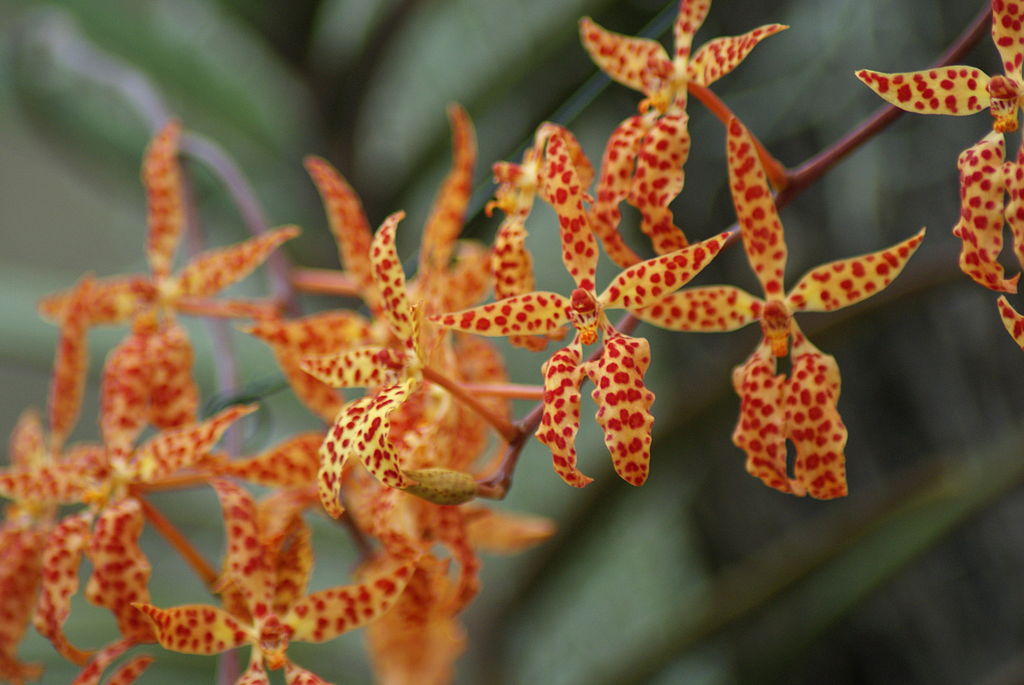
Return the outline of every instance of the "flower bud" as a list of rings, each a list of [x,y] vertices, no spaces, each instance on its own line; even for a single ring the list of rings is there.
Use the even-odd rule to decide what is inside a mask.
[[[470,501],[476,497],[477,485],[473,477],[468,474],[444,468],[430,468],[405,470],[404,474],[417,482],[402,489],[406,492],[433,503],[443,505],[457,505]]]

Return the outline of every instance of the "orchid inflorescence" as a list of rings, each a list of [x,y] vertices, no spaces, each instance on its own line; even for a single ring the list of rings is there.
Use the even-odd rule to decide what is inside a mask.
[[[579,27],[584,48],[611,79],[644,93],[637,112],[611,131],[597,174],[575,136],[561,124],[542,123],[520,161],[495,163],[496,197],[486,208],[504,213],[492,247],[458,239],[469,207],[476,148],[473,125],[462,107],[450,107],[454,160],[422,233],[416,273],[408,279],[396,243],[409,241],[402,211],[392,213],[374,232],[355,191],[328,161],[310,156],[305,165],[321,196],[344,270],[309,280],[293,268],[292,288],[323,291],[325,280],[365,305],[296,316],[271,298],[243,301],[212,297],[259,266],[277,246],[299,234],[294,226],[267,232],[237,245],[196,255],[176,274],[172,268],[187,219],[177,120],[162,125],[145,154],[142,177],[148,200],[147,275],[81,279],[73,288],[44,299],[39,309],[60,330],[46,422],[28,410],[11,433],[9,467],[0,472],[0,493],[9,500],[0,533],[6,554],[0,566],[0,680],[19,683],[37,676],[39,667],[19,661],[16,650],[29,622],[68,660],[82,667],[78,683],[94,683],[126,652],[142,644],[209,656],[249,644],[252,652],[236,683],[263,683],[278,668],[290,684],[326,682],[288,656],[289,642],[324,642],[362,625],[377,678],[388,683],[447,683],[466,641],[458,616],[479,591],[480,551],[512,553],[542,541],[555,531],[547,519],[492,510],[475,500],[504,497],[515,458],[531,431],[551,452],[554,470],[566,484],[582,488],[593,480],[576,467],[583,383],[591,380],[597,419],[617,475],[636,487],[650,478],[654,395],[644,382],[653,354],[648,340],[631,334],[640,321],[672,331],[728,332],[758,321],[763,335],[752,354],[732,371],[740,414],[731,440],[745,453],[747,472],[781,492],[829,499],[846,495],[845,451],[847,433],[838,409],[840,377],[837,361],[811,344],[792,315],[806,311],[833,311],[877,294],[898,276],[923,239],[924,229],[884,250],[815,267],[786,289],[787,246],[772,190],[785,187],[790,175],[708,88],[739,65],[761,41],[787,27],[771,23],[739,36],[713,39],[691,54],[691,45],[710,8],[709,0],[680,0],[672,55],[653,40],[614,34],[585,17]],[[1006,279],[997,261],[1004,217],[1013,230],[1015,251],[1024,265],[1024,149],[1015,162],[1004,161],[1003,134],[1016,128],[1024,39],[1016,3],[994,1],[993,35],[1007,74],[991,78],[970,67],[947,67],[909,74],[857,73],[879,95],[910,111],[965,114],[990,106],[996,130],[961,156],[963,270],[995,291],[1015,292],[1017,277]],[[189,341],[179,314],[247,319],[241,329],[269,345],[296,397],[328,427],[291,436],[259,455],[239,456],[216,449],[221,436],[257,406],[234,404],[201,421]],[[683,168],[691,146],[686,108],[690,92],[710,106],[725,126],[728,182],[739,226],[692,243],[678,226],[671,205],[684,188]],[[147,500],[147,492],[209,484],[220,502],[226,540],[223,565],[218,573]],[[148,591],[152,569],[137,541],[147,523],[163,534],[204,580],[212,596],[178,607],[156,607]],[[309,591],[314,551],[306,513],[344,520],[361,546],[362,561],[350,583]],[[83,401],[89,328],[128,323],[131,332],[107,355],[100,388],[100,443],[65,445]],[[562,292],[536,289],[526,225],[538,196],[557,214],[560,257],[574,284]],[[93,566],[84,597],[115,615],[120,637],[107,645],[74,645],[64,632],[83,554]],[[525,390],[509,382],[495,335],[533,351],[559,346],[540,366],[536,417],[513,421],[511,401]],[[686,286],[722,251],[740,240],[763,297],[729,285]],[[620,203],[636,208],[652,255],[643,257],[623,239]],[[160,653],[128,658],[108,682],[131,683]],[[1024,347],[1024,321],[1002,297],[999,312]],[[595,282],[601,252],[621,270],[602,289]],[[340,395],[337,388],[365,388],[361,395]],[[627,312],[617,325],[608,316],[613,308]],[[245,483],[269,491],[258,501]],[[788,373],[778,373],[778,359],[789,356]]]

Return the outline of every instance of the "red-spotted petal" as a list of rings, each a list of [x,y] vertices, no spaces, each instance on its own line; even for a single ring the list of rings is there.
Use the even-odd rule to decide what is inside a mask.
[[[78,419],[84,390],[88,359],[86,334],[88,325],[88,303],[91,297],[94,281],[90,274],[81,279],[74,289],[71,298],[64,309],[60,323],[60,334],[54,361],[54,368],[48,398],[48,408],[50,431],[50,452],[59,453],[65,441]]]
[[[780,297],[783,292],[783,276],[786,264],[787,252],[782,226],[766,180],[766,176],[749,133],[737,119],[732,119],[728,127],[727,154],[731,194],[741,228],[745,250],[752,268],[759,279],[767,297]]]
[[[1003,165],[1005,187],[1009,196],[1005,210],[1005,218],[1010,227],[1012,236],[1013,250],[1019,265],[1024,269],[1024,150],[1019,150],[1015,163],[1007,163]]]
[[[618,206],[629,195],[633,182],[633,173],[635,162],[644,138],[655,122],[655,111],[645,115],[636,115],[625,120],[614,130],[608,140],[603,154],[595,201],[588,216],[592,230],[601,242],[603,248],[610,259],[621,267],[627,267],[642,260],[624,241],[618,228],[622,216]]]
[[[25,409],[20,415],[11,433],[8,444],[8,455],[10,465],[15,468],[28,469],[41,465],[45,460],[47,452],[45,441],[45,435],[40,414],[35,408]]]
[[[630,88],[652,95],[661,89],[672,76],[672,64],[663,47],[656,41],[628,36],[606,30],[587,17],[583,17],[579,23],[580,37],[584,47],[597,66],[614,80]]]
[[[272,612],[274,581],[268,559],[267,550],[263,547],[257,525],[257,510],[253,498],[245,489],[227,480],[216,478],[210,481],[218,496],[223,514],[227,539],[224,564],[225,574],[242,593],[254,621],[259,621]]]
[[[867,70],[856,71],[857,78],[890,104],[909,112],[928,114],[941,114],[961,116],[973,114],[988,107],[991,101],[988,90],[989,76],[974,67],[958,65],[904,73],[884,73]]]
[[[638,486],[644,484],[649,472],[651,433],[654,418],[648,411],[654,400],[654,394],[644,386],[643,377],[650,363],[649,342],[645,339],[619,335],[614,335],[605,339],[603,352],[597,360],[583,365],[586,375],[595,383],[592,397],[598,408],[596,418],[604,433],[605,443],[611,454],[615,471],[628,483]]]
[[[50,640],[61,655],[78,665],[84,665],[92,654],[79,649],[70,644],[63,631],[63,626],[70,613],[71,598],[79,587],[78,570],[80,558],[89,541],[91,516],[87,511],[64,519],[51,533],[44,548],[42,557],[43,577],[34,619],[34,627],[44,637]]]
[[[156,480],[167,476],[182,468],[192,465],[206,456],[230,425],[238,419],[256,410],[257,405],[235,405],[200,423],[180,429],[159,434],[141,446],[135,458],[138,478],[145,482]]]
[[[430,320],[446,328],[488,336],[547,334],[564,325],[569,319],[570,300],[554,292],[535,291],[459,312],[430,317]]]
[[[577,343],[556,352],[542,367],[545,388],[542,417],[535,436],[552,451],[554,470],[566,483],[574,487],[583,487],[594,480],[578,470],[576,466],[577,456],[574,444],[580,421],[580,387],[584,372],[580,364],[582,351]]]
[[[299,524],[294,532],[283,541],[273,560],[273,574],[275,581],[273,608],[274,613],[280,616],[285,614],[298,599],[306,595],[306,590],[313,566],[313,553],[310,528],[298,517]]]
[[[1016,164],[1004,165],[1005,143],[1003,133],[991,132],[980,141],[960,154],[958,161],[960,176],[960,215],[953,232],[962,242],[959,262],[961,270],[978,283],[995,291],[1016,292],[1019,275],[1009,278],[1005,277],[1003,268],[998,259],[1003,247],[1004,191],[1009,190],[1011,201],[1005,208],[1005,218],[1013,228],[1023,223],[1016,215],[1022,206]]]
[[[437,313],[462,309],[484,300],[493,283],[490,267],[491,251],[481,244],[473,242],[463,241],[457,245],[454,261],[439,277],[430,280],[432,284],[430,291],[424,294],[424,313]]]
[[[306,168],[320,192],[325,208],[330,228],[338,248],[341,262],[345,269],[352,274],[363,290],[364,299],[375,309],[376,297],[369,257],[372,231],[358,196],[348,183],[328,162],[319,157],[309,156],[304,159]]]
[[[441,506],[437,508],[433,528],[438,541],[446,547],[454,560],[459,563],[459,572],[448,602],[448,610],[453,614],[461,612],[479,592],[480,586],[479,571],[481,567],[481,562],[470,544],[461,507],[455,506]]]
[[[43,551],[47,536],[46,530],[23,527],[8,519],[0,525],[0,549],[4,549],[0,561],[0,679],[6,679],[11,682],[38,677],[40,666],[20,663],[17,658],[17,649],[32,618],[43,570]]]
[[[717,236],[661,256],[653,258],[627,268],[618,275],[598,298],[604,308],[625,308],[638,311],[652,305],[686,284],[704,268],[718,253],[726,243],[729,233],[723,232]]]
[[[198,406],[198,390],[192,375],[193,352],[185,330],[179,325],[172,323],[161,326],[150,340],[149,349],[149,368],[151,387],[149,402],[149,422],[160,429],[176,429],[196,421]]]
[[[399,211],[388,216],[375,234],[371,247],[371,261],[377,290],[388,321],[395,336],[409,347],[413,346],[413,335],[414,323],[406,289],[406,280],[401,261],[398,255],[395,243],[395,234],[398,224],[404,217],[404,212]]]
[[[694,36],[706,18],[710,7],[710,0],[681,0],[679,10],[673,28],[675,47],[675,57],[677,61],[685,60],[689,57]]]
[[[435,198],[431,214],[424,227],[420,253],[420,273],[439,272],[447,266],[455,241],[462,229],[466,209],[472,191],[473,171],[476,155],[475,133],[469,116],[461,106],[454,104],[448,106],[448,116],[452,132],[453,157],[452,168],[442,184]]]
[[[209,250],[193,258],[182,270],[178,277],[182,294],[197,297],[209,296],[244,278],[263,262],[276,247],[299,234],[299,227],[287,226],[270,231],[264,234],[225,248]]]
[[[149,370],[148,344],[152,334],[149,329],[134,330],[109,353],[104,367],[101,388],[100,425],[104,443],[109,450],[127,453],[146,424],[151,386]]]
[[[405,363],[401,356],[387,348],[372,346],[374,347],[361,347],[330,355],[303,358],[300,364],[302,369],[324,383],[334,387],[374,387],[384,384],[391,375]]]
[[[690,80],[702,86],[709,86],[723,76],[729,73],[744,60],[751,50],[762,40],[789,27],[781,24],[769,24],[757,28],[742,35],[718,38],[708,41],[695,53],[687,66],[687,73]]]
[[[82,501],[83,494],[90,486],[92,477],[98,475],[95,470],[97,453],[105,457],[103,449],[98,446],[89,446],[88,451],[78,451],[76,457],[27,469],[13,469],[0,472],[0,494],[11,499],[54,504],[70,504]]]
[[[154,657],[147,655],[142,655],[131,659],[117,669],[107,682],[107,685],[130,685],[136,681],[154,661]],[[71,685],[78,685],[76,682]]]
[[[541,192],[544,199],[552,205],[559,217],[562,258],[564,265],[579,287],[586,290],[593,290],[597,258],[597,245],[589,226],[583,204],[584,190],[572,160],[571,151],[560,135],[552,134],[549,138],[545,154],[541,185]]]
[[[645,322],[670,330],[710,332],[724,332],[738,329],[758,319],[762,309],[762,301],[740,289],[729,286],[710,286],[683,290],[672,294],[641,310],[633,310],[633,314]]]
[[[1022,28],[1022,19],[1024,19],[1024,7],[1018,2],[1003,0],[997,0],[992,3],[992,39],[1000,55],[1004,72],[1008,76],[1020,80],[1022,65],[1024,61],[1024,28]]]
[[[466,517],[466,529],[471,545],[476,549],[495,554],[512,554],[536,545],[554,535],[556,528],[554,521],[545,517],[496,510],[488,508],[465,505],[461,507]]]
[[[683,167],[688,157],[690,146],[690,138],[687,125],[688,117],[684,111],[661,116],[644,138],[637,155],[635,171],[628,199],[642,214],[641,229],[651,240],[656,253],[663,254],[685,247],[688,242],[683,232],[674,224],[669,205],[678,195],[684,184]]]
[[[1017,344],[1024,350],[1024,316],[1021,316],[1009,303],[1005,296],[1000,296],[997,302],[1000,316],[1007,331]]]
[[[122,638],[137,643],[151,642],[154,638],[149,623],[130,606],[135,602],[146,602],[150,599],[148,588],[151,566],[139,546],[139,538],[143,529],[144,516],[139,502],[133,498],[126,498],[107,508],[97,518],[87,553],[94,569],[85,590],[86,598],[95,605],[106,608],[115,615]]]
[[[288,661],[284,665],[286,685],[332,685],[329,682],[324,680],[315,674]]]
[[[133,642],[126,639],[120,639],[98,651],[85,668],[80,671],[71,685],[98,685],[105,670],[119,657],[133,646]],[[140,614],[140,620],[145,620]],[[122,681],[128,683],[133,681]]]
[[[401,594],[413,572],[413,564],[405,563],[362,583],[334,587],[314,593],[296,602],[282,622],[291,630],[290,640],[318,643],[333,639],[343,633],[366,624],[386,612]]]
[[[533,260],[531,254],[525,245],[526,231],[524,225],[519,221],[508,220],[503,222],[496,235],[491,258],[491,270],[494,276],[495,297],[499,300],[534,290]]]
[[[181,174],[177,158],[181,126],[179,121],[170,121],[150,143],[145,154],[142,170],[142,178],[147,194],[148,218],[147,256],[154,279],[162,279],[170,274],[173,259],[180,237],[184,221]]]
[[[157,639],[164,648],[182,653],[212,655],[238,647],[252,640],[251,629],[223,610],[213,606],[200,604],[180,606],[168,609],[161,609],[149,604],[136,604],[135,608],[149,617],[155,630]]]
[[[873,295],[886,287],[897,277],[923,240],[925,229],[923,229],[907,240],[874,253],[836,261],[814,268],[802,277],[787,296],[786,303],[792,311],[829,311],[853,304]]]
[[[766,485],[788,493],[794,493],[786,468],[786,438],[783,400],[786,377],[776,374],[776,360],[767,341],[763,341],[745,363],[734,368],[732,378],[734,388],[740,398],[740,415],[732,436],[733,443],[747,454],[746,467],[747,472],[763,481]]]
[[[848,434],[836,407],[839,396],[840,386],[839,369],[833,357],[822,353],[800,334],[795,337],[792,353],[792,367],[783,395],[787,437],[793,442],[796,452],[793,467],[794,480],[807,494],[819,499],[830,499],[847,495],[844,449]],[[801,494],[794,486],[794,494]]]
[[[153,303],[155,299],[156,291],[151,281],[147,278],[140,276],[121,276],[94,281],[87,305],[89,325],[104,325],[124,323],[142,308]],[[39,301],[37,308],[43,318],[57,322],[61,320],[64,311],[74,292],[70,290],[45,297]]]
[[[356,312],[345,310],[324,312],[289,321],[282,321],[276,319],[261,321],[243,330],[262,339],[270,345],[278,363],[299,400],[326,421],[332,422],[344,401],[333,388],[310,375],[301,368],[301,360],[311,355],[324,355],[344,349],[368,344],[372,339],[369,322]]]
[[[322,432],[312,431],[299,434],[290,438],[261,454],[250,458],[233,460],[220,463],[215,467],[218,475],[230,475],[253,483],[270,487],[297,487],[310,485],[314,482],[319,466],[319,457],[318,452],[324,436]]]

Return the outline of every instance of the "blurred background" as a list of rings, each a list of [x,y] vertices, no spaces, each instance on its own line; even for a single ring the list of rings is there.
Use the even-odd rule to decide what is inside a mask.
[[[581,469],[596,481],[581,492],[564,486],[538,443],[527,447],[504,507],[553,517],[560,533],[525,555],[485,559],[483,591],[465,616],[471,646],[458,666],[458,684],[809,683],[1005,684],[1024,682],[1024,528],[1023,355],[1001,326],[993,295],[957,271],[958,241],[949,233],[958,216],[957,154],[987,133],[991,120],[981,114],[966,119],[904,116],[781,212],[790,248],[788,283],[821,262],[880,249],[928,226],[928,237],[901,277],[881,295],[837,314],[804,316],[800,324],[820,348],[838,358],[844,381],[840,410],[848,427],[849,498],[831,503],[799,499],[772,491],[743,472],[744,454],[729,441],[738,410],[729,372],[756,346],[756,326],[733,334],[683,335],[638,328],[652,343],[651,384],[657,394],[651,479],[639,490],[616,478],[596,424],[585,419],[580,436]],[[477,195],[464,235],[489,241],[499,221],[479,211],[491,193],[489,165],[500,159],[518,160],[537,123],[550,117],[572,128],[595,164],[614,125],[635,111],[638,94],[601,79],[578,42],[575,22],[586,13],[610,30],[670,39],[674,3],[651,0],[299,0],[281,4],[238,0],[0,0],[0,432],[9,432],[22,408],[45,405],[57,330],[37,317],[34,304],[42,295],[69,287],[87,270],[100,276],[144,271],[145,197],[137,173],[153,122],[139,104],[162,107],[182,119],[186,128],[218,143],[251,181],[271,225],[298,223],[304,234],[285,247],[294,263],[331,269],[338,262],[317,195],[300,162],[310,152],[332,160],[361,196],[372,225],[404,208],[400,250],[410,255],[451,155],[444,105],[460,101],[476,123],[479,146]],[[940,55],[985,4],[979,0],[732,0],[715,3],[694,44],[778,21],[792,28],[767,40],[714,89],[780,160],[792,167],[837,139],[881,104],[852,74],[861,67],[893,72],[924,68]],[[676,217],[691,239],[707,238],[735,221],[727,190],[722,126],[691,100],[692,151]],[[278,387],[273,358],[262,345],[235,333],[243,389],[264,397],[265,408],[249,427],[245,449],[257,450],[317,421]],[[219,180],[205,166],[188,160],[206,244],[225,245],[246,238],[246,227]],[[335,683],[372,683],[358,631],[324,647],[292,646],[292,659]],[[214,560],[224,544],[214,495],[197,491],[152,498]],[[147,534],[142,545],[154,562],[153,601],[160,606],[208,601],[202,585],[158,537]],[[563,290],[570,282],[557,258],[555,216],[539,202],[528,225],[541,289]],[[344,582],[357,556],[343,530],[314,515],[319,556],[314,589]],[[125,330],[97,329],[91,333],[88,400],[74,438],[96,439],[97,383],[104,356]],[[161,652],[141,683],[209,682],[214,660]],[[68,630],[79,645],[102,645],[116,632],[110,616],[77,601]],[[211,407],[219,398],[206,323],[191,320],[199,380]],[[732,249],[701,275],[699,283],[727,282],[757,288],[741,250]],[[47,663],[46,683],[69,682],[75,671],[34,635],[21,648],[24,658]],[[544,354],[509,351],[510,377],[536,384]],[[998,74],[997,54],[987,37],[964,61]],[[265,274],[257,273],[233,292],[254,295],[267,292]],[[338,299],[308,298],[306,312],[341,305]],[[636,236],[637,213],[624,208],[626,234]]]

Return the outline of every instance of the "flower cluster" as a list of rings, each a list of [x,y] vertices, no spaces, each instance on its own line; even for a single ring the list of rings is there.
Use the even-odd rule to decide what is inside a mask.
[[[400,210],[373,229],[353,188],[328,161],[308,156],[306,167],[321,196],[343,270],[322,272],[291,267],[291,289],[357,296],[364,307],[300,314],[269,297],[246,301],[213,298],[252,271],[299,229],[282,227],[228,248],[197,254],[175,273],[175,253],[187,224],[177,121],[164,124],[145,153],[142,177],[148,200],[147,275],[82,279],[72,288],[44,299],[39,310],[60,329],[46,427],[37,412],[27,411],[12,433],[9,467],[0,471],[0,495],[9,500],[0,531],[7,555],[0,565],[0,679],[18,684],[39,674],[39,667],[19,662],[16,649],[30,621],[67,660],[83,667],[78,683],[97,683],[105,670],[140,644],[207,656],[249,645],[250,657],[236,683],[268,683],[267,671],[282,669],[289,685],[327,682],[291,660],[287,647],[294,641],[320,643],[364,625],[371,662],[382,683],[448,683],[466,642],[459,616],[480,590],[480,552],[515,553],[554,533],[547,519],[494,510],[474,500],[504,497],[516,457],[531,433],[551,452],[554,472],[573,488],[592,482],[576,465],[583,385],[589,379],[598,423],[617,475],[637,487],[651,476],[654,393],[644,383],[653,358],[648,340],[632,334],[639,321],[681,332],[727,332],[759,321],[762,341],[732,373],[740,411],[732,442],[747,454],[747,472],[780,491],[828,500],[847,494],[838,364],[809,341],[792,316],[799,311],[832,311],[877,294],[897,277],[922,240],[924,231],[878,252],[818,266],[785,290],[786,242],[769,182],[784,186],[787,172],[708,88],[743,62],[760,41],[786,28],[776,23],[708,42],[691,55],[692,39],[711,8],[708,0],[680,0],[673,57],[654,41],[611,33],[585,17],[579,24],[583,46],[612,79],[644,93],[638,112],[610,132],[597,175],[575,136],[564,126],[543,122],[520,162],[495,163],[496,197],[487,207],[505,213],[492,246],[459,239],[469,206],[477,153],[473,125],[462,107],[449,108],[454,158],[420,237],[415,274],[407,277],[398,243],[412,243]],[[269,346],[297,399],[326,424],[324,429],[293,435],[258,455],[237,455],[217,442],[257,405],[234,403],[211,417],[201,417],[190,342],[176,318],[183,314],[246,319],[239,328]],[[962,157],[964,267],[974,278],[1000,290],[1016,289],[995,261],[1004,213],[1018,238],[1024,227],[1024,162],[1003,162],[1003,140],[993,133]],[[684,168],[691,146],[686,109],[690,92],[708,104],[726,127],[728,181],[739,226],[690,243],[670,207],[684,187]],[[913,107],[959,114],[991,104],[999,131],[1011,129],[1017,111],[1004,103],[1020,77],[1019,21],[999,2],[997,38],[1009,75],[990,79],[965,68],[952,68],[949,98],[938,100],[923,91],[946,87],[942,76],[889,76],[863,71],[862,79],[903,103],[903,81],[919,84]],[[222,568],[216,571],[147,499],[147,492],[209,485],[219,501],[225,540]],[[146,524],[159,531],[206,582],[210,595],[185,606],[159,607],[150,596],[152,569],[138,542]],[[362,560],[350,583],[309,591],[315,553],[306,514],[344,521],[360,550]],[[99,442],[66,446],[84,397],[87,334],[93,326],[121,324],[130,330],[107,357],[100,383]],[[573,283],[561,292],[537,289],[526,225],[538,196],[558,215],[558,232],[561,260]],[[114,615],[120,637],[106,645],[75,646],[65,633],[83,554],[93,566],[84,597]],[[727,247],[740,242],[764,293],[761,298],[730,285],[685,287]],[[510,384],[501,349],[488,338],[501,337],[536,352],[557,341],[561,346],[538,366],[537,386]],[[620,230],[623,201],[638,210],[650,255],[640,256]],[[141,653],[122,663],[110,682],[131,683],[155,658]],[[601,253],[621,270],[601,290],[596,282]],[[540,399],[537,410],[514,422],[511,399]],[[1024,344],[1024,320],[1010,313],[1018,340]],[[778,374],[777,360],[789,355],[789,373]],[[257,501],[249,485],[267,490]]]

